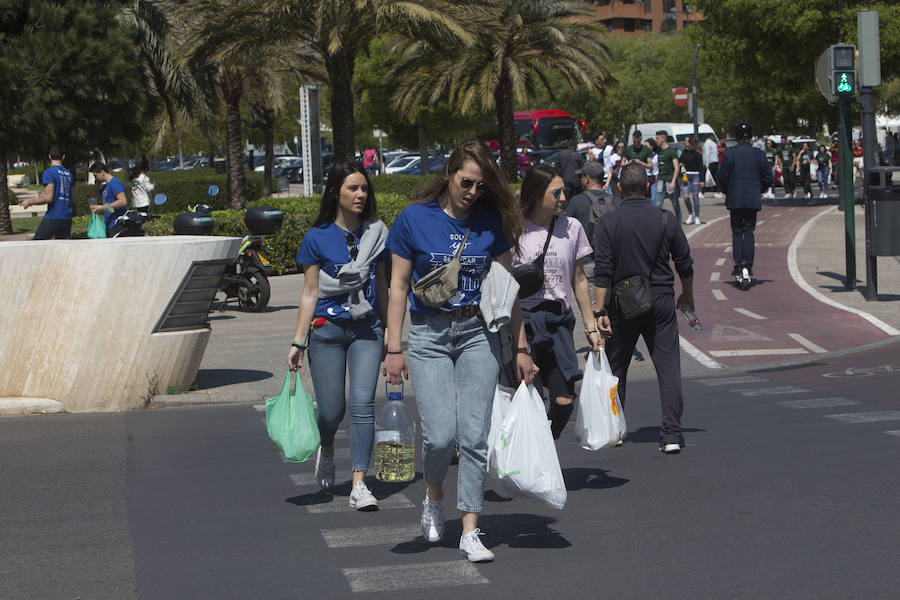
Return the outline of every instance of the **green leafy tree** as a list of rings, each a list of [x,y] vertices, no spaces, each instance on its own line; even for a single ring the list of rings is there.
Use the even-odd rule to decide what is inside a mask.
[[[597,23],[576,18],[585,14],[577,5],[551,0],[483,0],[458,3],[462,18],[477,35],[472,44],[459,44],[452,41],[425,37],[398,45],[403,57],[394,70],[399,82],[396,106],[402,111],[409,111],[448,96],[461,115],[473,109],[485,112],[495,109],[500,135],[501,166],[510,181],[515,181],[517,168],[515,157],[514,111],[515,102],[526,103],[541,85],[554,97],[548,78],[550,73],[557,72],[567,86],[597,93],[612,80],[601,26]]]

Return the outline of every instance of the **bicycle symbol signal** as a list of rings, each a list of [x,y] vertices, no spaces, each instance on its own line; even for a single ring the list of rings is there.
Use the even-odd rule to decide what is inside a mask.
[[[837,87],[837,93],[848,93],[852,92],[852,87],[849,83],[847,73],[842,73],[841,76],[840,81]]]

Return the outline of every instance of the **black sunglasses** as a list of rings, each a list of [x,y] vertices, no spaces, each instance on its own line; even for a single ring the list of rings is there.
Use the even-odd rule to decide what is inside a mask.
[[[348,232],[344,237],[346,243],[348,247],[351,259],[354,259],[358,256],[359,250],[358,246],[356,244],[356,236],[352,232]]]
[[[557,188],[551,191],[554,198],[558,201],[562,195],[563,198],[567,199],[568,197],[565,188]]]
[[[485,182],[480,182],[476,183],[474,180],[464,177],[460,177],[460,185],[462,189],[466,190],[470,189],[475,184],[476,190],[480,193],[485,191],[486,187]]]

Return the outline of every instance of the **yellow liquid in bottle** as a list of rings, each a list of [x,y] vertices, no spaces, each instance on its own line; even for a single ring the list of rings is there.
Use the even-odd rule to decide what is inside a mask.
[[[374,461],[373,465],[376,478],[381,481],[396,482],[403,482],[412,480],[415,475],[415,463],[414,448],[412,443],[405,444],[397,441],[383,441],[375,444]]]

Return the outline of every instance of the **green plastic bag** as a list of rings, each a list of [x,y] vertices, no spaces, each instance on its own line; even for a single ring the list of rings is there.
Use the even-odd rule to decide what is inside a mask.
[[[312,395],[304,391],[299,375],[297,376],[295,388],[291,390],[291,372],[287,372],[281,390],[278,396],[266,400],[266,422],[268,435],[290,461],[303,462],[314,456],[320,444],[320,435],[314,412]]]
[[[106,238],[106,226],[103,217],[92,211],[89,221],[87,233],[88,238],[95,239],[101,239]]]

